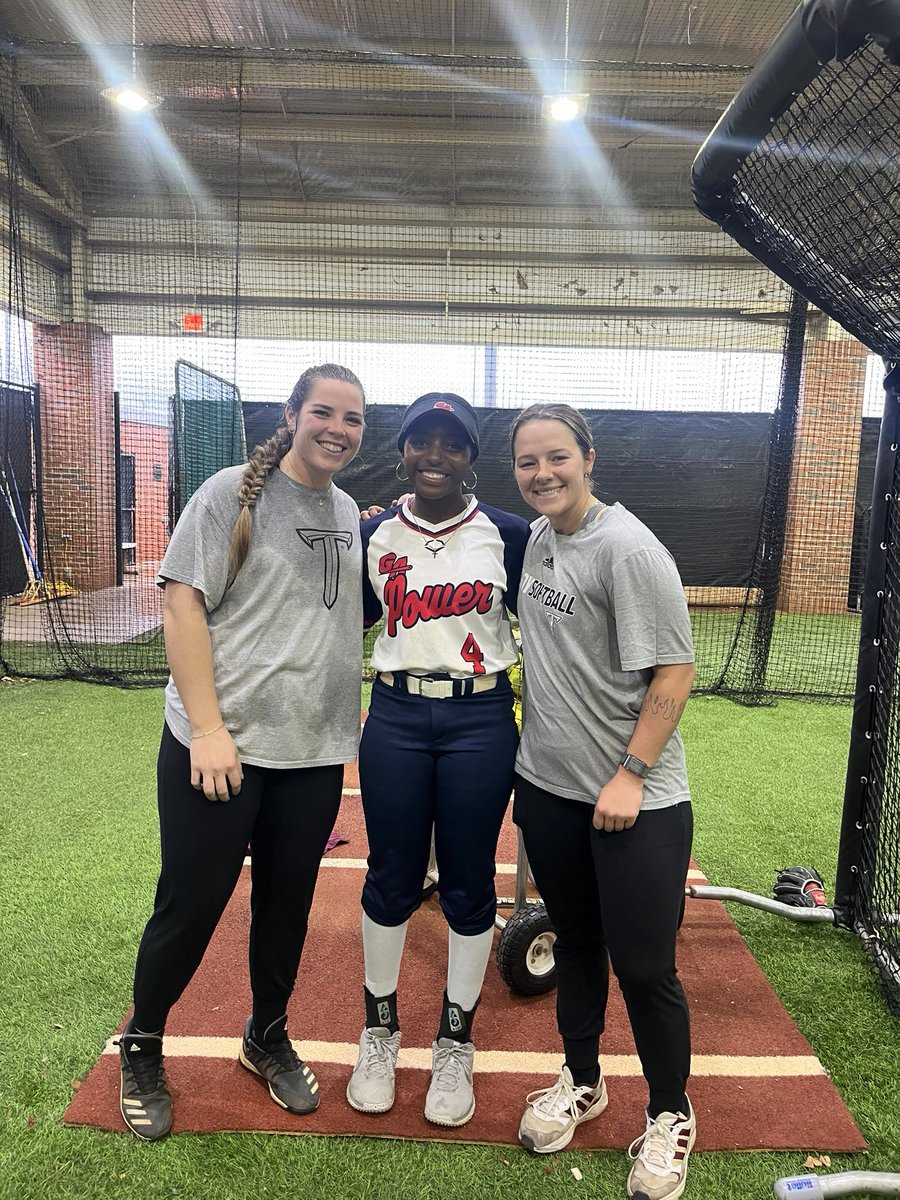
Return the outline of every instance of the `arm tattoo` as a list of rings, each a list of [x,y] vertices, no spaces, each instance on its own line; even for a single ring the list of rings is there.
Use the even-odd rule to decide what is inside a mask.
[[[673,726],[677,726],[687,701],[676,702],[678,701],[660,695],[648,689],[643,703],[642,708],[652,715],[661,717],[670,722]]]

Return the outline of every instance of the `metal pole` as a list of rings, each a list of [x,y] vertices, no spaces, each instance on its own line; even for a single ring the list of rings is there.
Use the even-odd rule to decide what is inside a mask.
[[[484,345],[484,406],[489,407],[496,407],[497,401],[497,347],[493,345]]]
[[[43,473],[41,407],[40,385],[36,384],[32,387],[33,403],[32,436],[34,460],[34,507],[36,524],[35,537],[36,556],[41,577],[46,577],[46,567],[44,549],[46,533],[43,506]]]
[[[122,497],[120,395],[118,391],[113,391],[114,464],[114,494],[115,582],[117,587],[122,586],[124,581],[124,557],[122,543]]]
[[[789,495],[802,380],[808,301],[796,291],[792,295],[783,359],[779,404],[773,419],[765,497],[754,575],[760,598],[752,633],[749,677],[746,682],[746,700],[758,704],[765,690],[768,662],[774,628],[784,554]]]

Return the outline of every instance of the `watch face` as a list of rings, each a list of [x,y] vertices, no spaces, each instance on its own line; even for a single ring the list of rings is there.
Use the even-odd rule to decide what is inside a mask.
[[[630,772],[642,778],[646,777],[648,769],[647,764],[635,756],[627,753],[621,758],[621,765]]]

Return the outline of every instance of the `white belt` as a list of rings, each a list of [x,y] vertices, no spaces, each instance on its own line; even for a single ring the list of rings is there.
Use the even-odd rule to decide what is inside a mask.
[[[505,673],[497,673],[462,679],[449,678],[437,679],[427,676],[419,676],[401,672],[396,673],[382,672],[377,676],[386,686],[403,690],[411,694],[434,699],[457,698],[494,689]]]

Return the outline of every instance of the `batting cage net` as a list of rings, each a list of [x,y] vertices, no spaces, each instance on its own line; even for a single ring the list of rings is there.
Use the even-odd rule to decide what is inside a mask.
[[[698,206],[796,289],[884,359],[887,368],[874,483],[868,515],[868,550],[863,587],[860,649],[837,878],[836,911],[843,922],[857,930],[880,971],[891,1006],[900,1016],[900,694],[897,669],[900,644],[900,470],[898,463],[900,387],[900,255],[896,235],[900,191],[900,3],[859,0],[839,7],[819,0],[801,6],[709,138],[694,166],[694,189]],[[822,415],[822,436],[838,444],[846,434],[837,412]]]
[[[0,331],[0,548],[0,667],[8,674],[144,684],[165,678],[158,566],[183,503],[205,475],[240,458],[271,432],[295,381],[307,366],[328,360],[348,365],[365,384],[369,408],[362,452],[339,481],[358,501],[388,503],[398,494],[396,432],[403,407],[426,390],[454,390],[478,406],[483,432],[477,495],[528,517],[509,470],[508,428],[515,411],[536,400],[566,400],[583,409],[596,437],[598,495],[631,508],[673,551],[688,594],[698,652],[697,688],[757,703],[777,694],[849,700],[853,695],[882,375],[880,359],[694,210],[688,172],[697,147],[789,11],[793,0],[764,0],[747,21],[662,0],[640,16],[631,6],[520,5],[516,29],[487,5],[422,11],[412,0],[341,7],[347,20],[336,35],[330,6],[232,5],[213,28],[188,4],[86,0],[68,26],[42,24],[37,9],[1,4],[10,34],[0,59],[3,327]],[[557,123],[549,115],[560,92],[582,108],[576,121]],[[144,112],[122,109],[124,85],[144,92]]]

